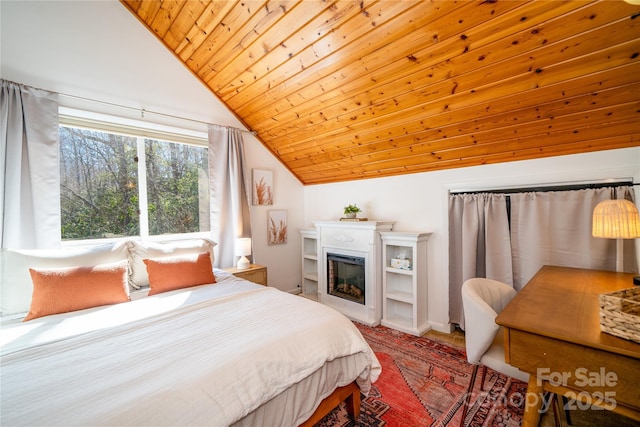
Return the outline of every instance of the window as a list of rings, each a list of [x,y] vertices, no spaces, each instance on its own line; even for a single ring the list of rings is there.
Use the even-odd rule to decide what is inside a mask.
[[[60,151],[62,240],[98,239],[137,236],[151,236],[209,231],[208,153],[206,147],[109,132],[62,125],[59,129]]]

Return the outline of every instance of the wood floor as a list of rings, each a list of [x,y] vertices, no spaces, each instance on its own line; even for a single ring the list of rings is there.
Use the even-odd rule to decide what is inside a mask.
[[[465,342],[464,332],[457,328],[450,334],[436,331],[432,330],[427,331],[423,336],[439,341],[443,341],[451,345],[456,347],[460,347],[464,348]]]

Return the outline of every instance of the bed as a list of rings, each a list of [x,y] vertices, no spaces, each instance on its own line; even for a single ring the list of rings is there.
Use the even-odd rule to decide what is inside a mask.
[[[0,334],[1,356],[0,425],[31,425],[121,425],[296,426],[316,421],[339,401],[347,399],[357,407],[361,391],[365,395],[382,370],[377,359],[352,322],[335,310],[304,298],[243,280],[218,269],[210,268],[216,281],[153,294],[139,283],[129,290],[131,301],[42,316],[26,321],[3,324]],[[131,286],[135,268],[141,263],[131,258],[133,244],[129,243],[123,251],[127,260],[127,284]],[[46,258],[23,258],[18,262],[6,253],[2,256],[4,267],[32,264]],[[72,258],[47,259],[46,265],[77,264],[80,260]],[[13,283],[16,278],[9,273],[3,279]],[[174,259],[170,250],[165,256]]]

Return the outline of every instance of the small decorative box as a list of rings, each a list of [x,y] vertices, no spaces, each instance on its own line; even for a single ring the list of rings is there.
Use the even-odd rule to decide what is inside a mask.
[[[411,265],[411,260],[409,259],[404,259],[392,258],[391,261],[391,267],[399,269],[407,270],[411,270],[412,266]]]

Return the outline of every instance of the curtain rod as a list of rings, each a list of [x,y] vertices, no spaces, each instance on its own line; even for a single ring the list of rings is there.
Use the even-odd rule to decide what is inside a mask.
[[[616,178],[616,179],[597,181],[568,182],[562,183],[551,183],[534,186],[520,187],[464,190],[449,191],[449,195],[486,193],[501,194],[532,192],[564,191],[584,189],[626,186],[636,186],[640,185],[634,183],[632,178]]]
[[[126,109],[137,111],[140,111],[142,117],[144,118],[144,114],[148,113],[166,117],[175,119],[188,121],[201,124],[208,125],[216,125],[211,123],[193,119],[178,116],[165,113],[162,113],[150,110],[142,109],[114,103],[103,101],[93,99],[79,96],[61,93],[56,93],[60,96],[82,100],[111,106]],[[257,136],[257,132],[252,130],[238,129],[243,132],[248,133],[254,136]]]

